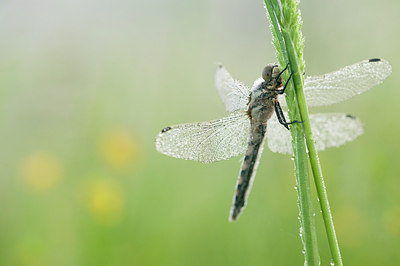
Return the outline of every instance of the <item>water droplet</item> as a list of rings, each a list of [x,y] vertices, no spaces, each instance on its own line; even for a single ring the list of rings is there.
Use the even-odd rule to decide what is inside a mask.
[[[316,215],[314,211],[313,214],[314,218]]]
[[[320,202],[319,196],[318,198],[317,196],[317,201]]]
[[[330,263],[331,266],[334,266],[335,264],[332,260]]]
[[[304,250],[302,250],[302,254],[305,254],[307,252]]]
[[[294,188],[297,192],[298,187],[296,184],[294,187]]]

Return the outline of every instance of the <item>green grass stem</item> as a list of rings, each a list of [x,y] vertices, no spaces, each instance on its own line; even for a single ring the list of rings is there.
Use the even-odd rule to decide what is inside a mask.
[[[315,145],[314,139],[312,134],[308,111],[305,98],[304,92],[303,88],[299,89],[296,86],[296,94],[300,112],[301,116],[304,126],[305,135],[311,167],[313,173],[314,181],[321,209],[327,236],[333,260],[334,265],[343,265],[339,246],[335,231],[333,220],[325,184],[323,177],[318,155]]]
[[[313,207],[311,193],[311,189],[306,148],[304,140],[304,129],[301,123],[291,124],[292,145],[294,154],[295,171],[297,182],[297,187],[300,219],[301,223],[300,233],[304,248],[305,262],[306,265],[319,265],[319,258],[317,237],[313,212]],[[281,22],[282,16],[279,5],[276,1],[265,0],[265,2],[271,23],[271,30],[274,37],[274,43],[277,50],[277,56],[281,66],[289,64],[290,73],[293,73],[293,79],[286,91],[286,99],[289,110],[289,116],[291,121],[296,120],[300,121],[301,118],[296,100],[296,95],[292,86],[298,86],[302,87],[303,82],[301,72],[303,64],[300,67],[295,53],[293,53],[293,46],[289,46],[285,43],[292,40],[286,38],[288,34],[282,27]],[[289,76],[286,71],[283,77],[286,81]],[[302,50],[302,42],[299,43]]]
[[[271,24],[271,29],[273,36],[273,41],[277,51],[278,60],[281,66],[289,63],[289,70],[293,73],[292,82],[294,86],[294,91],[290,87],[286,91],[286,100],[288,104],[290,120],[303,120],[302,125],[297,124],[291,126],[292,142],[298,187],[299,202],[303,233],[302,239],[304,244],[306,265],[319,265],[319,259],[316,234],[314,220],[312,214],[312,207],[310,185],[308,170],[307,156],[304,145],[304,135],[306,140],[311,167],[323,217],[326,232],[334,264],[337,265],[343,265],[334,226],[326,189],[318,156],[314,143],[303,87],[304,82],[303,77],[304,70],[303,51],[303,38],[301,34],[301,19],[297,1],[289,0],[282,0],[279,5],[278,0],[265,0],[266,5]]]

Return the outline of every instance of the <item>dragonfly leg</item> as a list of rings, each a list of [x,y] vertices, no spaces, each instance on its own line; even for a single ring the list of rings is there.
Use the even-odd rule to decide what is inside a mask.
[[[293,73],[291,73],[288,79],[284,85],[282,89],[281,89],[275,91],[279,94],[283,94],[284,93],[287,86],[289,82],[292,77]]]
[[[299,121],[295,120],[290,122],[286,122],[286,120],[284,116],[283,112],[278,100],[275,100],[274,103],[275,110],[279,123],[283,125],[284,126],[289,130],[289,125],[295,123],[303,123],[303,121]]]
[[[285,68],[281,71],[280,71],[275,80],[275,81],[277,84],[281,76],[288,68],[289,63],[288,63]]]

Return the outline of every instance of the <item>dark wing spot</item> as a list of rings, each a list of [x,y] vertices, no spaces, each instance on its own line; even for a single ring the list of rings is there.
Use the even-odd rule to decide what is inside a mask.
[[[378,62],[382,60],[379,58],[373,58],[368,60],[370,61],[368,62]]]
[[[172,127],[166,127],[160,131],[162,132],[160,133],[164,133],[172,129],[170,128]]]
[[[356,117],[350,114],[346,114],[346,117],[352,119],[356,119]]]

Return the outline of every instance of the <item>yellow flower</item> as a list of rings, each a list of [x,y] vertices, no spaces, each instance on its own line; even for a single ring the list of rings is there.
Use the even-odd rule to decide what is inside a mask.
[[[110,224],[115,224],[120,220],[123,208],[123,198],[121,189],[119,185],[114,181],[110,179],[102,179],[100,180],[95,180],[89,183],[87,200],[87,204],[89,209],[96,219],[103,223]]]
[[[99,144],[99,148],[102,158],[110,165],[115,168],[120,169],[129,165],[137,156],[138,151],[137,149],[137,145],[134,140],[131,133],[127,130],[122,129],[112,131],[105,135],[100,138]]]
[[[24,159],[22,163],[22,175],[24,179],[30,188],[35,191],[40,192],[46,191],[50,189],[56,185],[60,179],[62,175],[62,166],[60,160],[52,154],[45,152],[38,152],[31,155]]]

